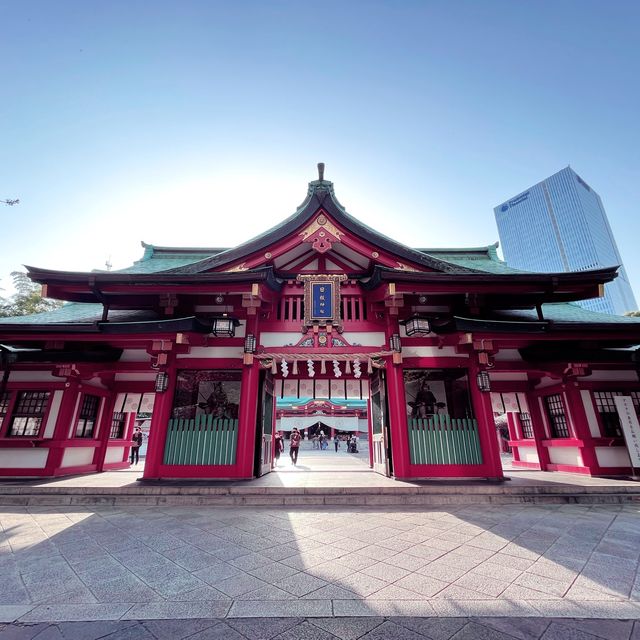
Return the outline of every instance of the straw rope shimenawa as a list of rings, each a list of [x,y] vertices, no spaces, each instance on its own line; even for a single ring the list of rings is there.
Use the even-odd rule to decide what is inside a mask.
[[[266,352],[253,355],[256,359],[264,361],[273,359],[277,360],[298,361],[305,361],[309,360],[318,361],[334,361],[332,360],[345,361],[375,359],[393,355],[393,351],[378,351],[380,352],[340,354],[321,354],[315,353],[311,354]]]
[[[295,364],[298,361],[321,361],[321,374],[326,374],[326,368],[325,366],[327,361],[343,361],[348,363],[345,369],[346,373],[350,373],[350,368],[349,363],[363,360],[367,362],[367,373],[372,373],[374,368],[384,368],[386,363],[382,358],[393,355],[393,351],[377,351],[379,352],[340,354],[323,354],[281,353],[273,352],[254,354],[254,357],[260,361],[262,366],[266,368],[270,367],[274,375],[277,371],[277,362],[285,363],[292,360]],[[288,377],[288,369],[285,365],[283,368],[283,376]],[[309,373],[310,378],[315,375],[310,366]],[[361,374],[358,366],[358,373],[355,377],[359,378]],[[294,372],[298,368],[294,366]]]

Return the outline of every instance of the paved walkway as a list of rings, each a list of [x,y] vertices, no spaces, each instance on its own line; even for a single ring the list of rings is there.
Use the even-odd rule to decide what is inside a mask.
[[[640,636],[640,623],[631,621],[533,618],[456,618],[370,617],[366,618],[284,618],[155,620],[145,621],[40,623],[11,625],[0,631],[0,639],[17,638],[24,640],[72,640],[125,639],[134,640],[297,640],[422,640],[638,640]]]
[[[579,506],[483,505],[454,508],[248,508],[244,507],[64,508],[1,508],[0,513],[0,621],[37,622],[177,618],[319,617],[462,616],[640,618],[640,515],[636,506]]]
[[[640,505],[485,505],[438,507],[214,507],[210,506],[100,507],[0,507],[0,624],[0,638],[53,640],[209,638],[259,640],[387,639],[582,640],[640,640]],[[329,451],[304,451],[297,468],[283,456],[279,471],[253,481],[256,485],[277,487],[412,486],[370,472],[366,456]],[[603,486],[638,487],[636,483],[571,475],[509,470],[510,484],[574,486],[587,490]],[[16,482],[59,487],[139,487],[141,468],[72,478]]]

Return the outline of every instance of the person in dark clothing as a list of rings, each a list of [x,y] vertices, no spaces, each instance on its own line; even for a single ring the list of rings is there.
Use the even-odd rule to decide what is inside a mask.
[[[297,464],[298,455],[301,438],[300,433],[296,427],[294,427],[291,434],[290,441],[290,455],[293,465],[296,466]]]
[[[336,434],[335,433],[334,440],[335,452],[339,452],[338,451],[340,444],[340,440],[338,435]]]
[[[136,427],[134,434],[132,436],[132,443],[130,454],[130,460],[131,464],[138,464],[139,460],[139,450],[142,444],[143,440],[143,436],[142,431],[140,427]]]
[[[281,454],[284,450],[284,444],[282,434],[281,432],[277,432],[274,439],[274,466],[277,466]]]

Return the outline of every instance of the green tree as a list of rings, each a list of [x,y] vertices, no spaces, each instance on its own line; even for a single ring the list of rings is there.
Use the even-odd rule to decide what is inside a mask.
[[[640,317],[640,311],[628,311],[630,312],[626,312],[624,315],[628,317]]]
[[[25,272],[15,271],[11,273],[16,293],[8,298],[0,298],[0,317],[22,316],[54,310],[62,306],[63,302],[55,300],[42,298],[40,285],[32,282]]]

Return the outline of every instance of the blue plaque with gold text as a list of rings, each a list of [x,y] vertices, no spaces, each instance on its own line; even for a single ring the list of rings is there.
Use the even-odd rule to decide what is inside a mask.
[[[331,320],[333,316],[333,282],[314,282],[311,284],[312,302],[312,319],[317,320]]]

